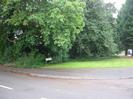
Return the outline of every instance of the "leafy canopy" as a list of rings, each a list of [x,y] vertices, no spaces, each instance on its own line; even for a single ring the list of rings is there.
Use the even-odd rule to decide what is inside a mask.
[[[44,53],[46,49],[49,49],[48,53],[49,53],[54,57],[59,57],[61,61],[66,57],[68,52],[72,45],[72,42],[74,42],[77,35],[78,34],[83,30],[84,24],[84,11],[85,3],[80,1],[81,0],[1,0],[4,2],[2,7],[3,13],[2,17],[4,17],[3,22],[8,28],[6,31],[8,41],[12,41],[13,47],[15,47],[15,50],[16,48],[19,54],[22,49],[28,48],[32,51],[35,51],[39,49],[35,46],[42,45],[40,46],[45,47],[44,51]]]

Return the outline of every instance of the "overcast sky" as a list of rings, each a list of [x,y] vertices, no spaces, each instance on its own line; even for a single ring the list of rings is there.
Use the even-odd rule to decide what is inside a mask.
[[[107,3],[110,2],[115,4],[115,6],[119,11],[122,6],[122,4],[124,4],[126,0],[103,0]]]

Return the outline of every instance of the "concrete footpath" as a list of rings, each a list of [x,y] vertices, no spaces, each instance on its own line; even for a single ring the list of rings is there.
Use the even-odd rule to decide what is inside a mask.
[[[6,72],[10,72],[14,73],[21,74],[34,77],[46,78],[57,79],[70,79],[77,80],[75,79],[80,80],[101,80],[105,79],[109,80],[114,79],[133,79],[133,68],[129,67],[131,68],[109,68],[95,69],[89,68],[91,69],[46,69],[48,68],[40,69],[24,69],[14,68],[7,66],[0,65],[0,69]]]

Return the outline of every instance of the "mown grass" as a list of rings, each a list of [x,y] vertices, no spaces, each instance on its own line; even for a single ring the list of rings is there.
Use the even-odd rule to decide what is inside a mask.
[[[118,58],[114,57],[116,58],[112,58],[98,59],[90,59],[86,60],[88,59],[84,60],[72,60],[68,62],[57,64],[47,64],[42,68],[62,68],[60,69],[65,68],[63,69],[67,68],[65,69],[81,68],[120,68],[129,67],[133,67],[133,58],[131,57],[126,58],[128,57],[122,57],[124,58],[116,57]]]

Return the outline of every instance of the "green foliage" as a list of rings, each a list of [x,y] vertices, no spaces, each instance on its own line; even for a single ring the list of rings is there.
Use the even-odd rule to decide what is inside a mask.
[[[62,61],[69,57],[67,56],[69,50],[72,46],[72,44],[75,40],[76,36],[83,30],[84,24],[84,15],[83,11],[84,11],[85,4],[79,0],[49,0],[2,0],[4,3],[3,4],[2,11],[2,15],[3,19],[2,20],[5,26],[7,27],[5,32],[6,36],[6,40],[10,45],[8,46],[12,47],[13,52],[11,53],[14,57],[13,58],[15,59],[22,54],[23,50],[29,48],[31,53],[31,51],[37,51],[37,53],[40,49],[36,46],[40,46],[44,48],[46,48],[44,50],[45,56],[48,56],[48,54],[58,61]],[[50,49],[50,50],[46,52],[46,49]]]
[[[36,54],[32,52],[33,53],[28,54],[30,55],[25,55],[22,57],[18,58],[15,62],[15,66],[18,68],[36,68],[41,66],[45,63],[45,59],[44,56],[37,54]]]
[[[124,4],[120,12],[119,13],[117,21],[118,25],[117,24],[118,28],[118,32],[120,36],[121,43],[121,47],[124,49],[132,49],[133,47],[133,27],[132,29],[133,25],[133,5],[132,7],[133,1],[131,0],[127,0],[125,4],[125,6]]]
[[[112,5],[108,6],[104,4],[101,0],[87,0],[86,3],[85,21],[86,24],[83,32],[78,36],[74,45],[71,51],[71,53],[75,58],[75,56],[80,57],[89,57],[93,56],[95,57],[104,56],[108,56],[114,54],[117,50],[117,46],[114,42],[114,20],[115,20],[112,15],[113,15],[114,9],[112,11]]]
[[[110,56],[115,54],[117,50],[117,45],[119,41],[119,34],[118,36],[115,29],[116,27],[116,21],[114,17],[113,19],[113,14],[116,10],[113,4],[104,4],[102,0],[1,0],[0,5],[0,57],[3,62],[6,61],[12,62],[16,61],[16,64],[20,67],[35,67],[44,62],[44,57],[52,57],[53,63],[57,63],[65,61],[71,56],[74,57],[97,57]],[[127,27],[124,24],[123,27]]]

